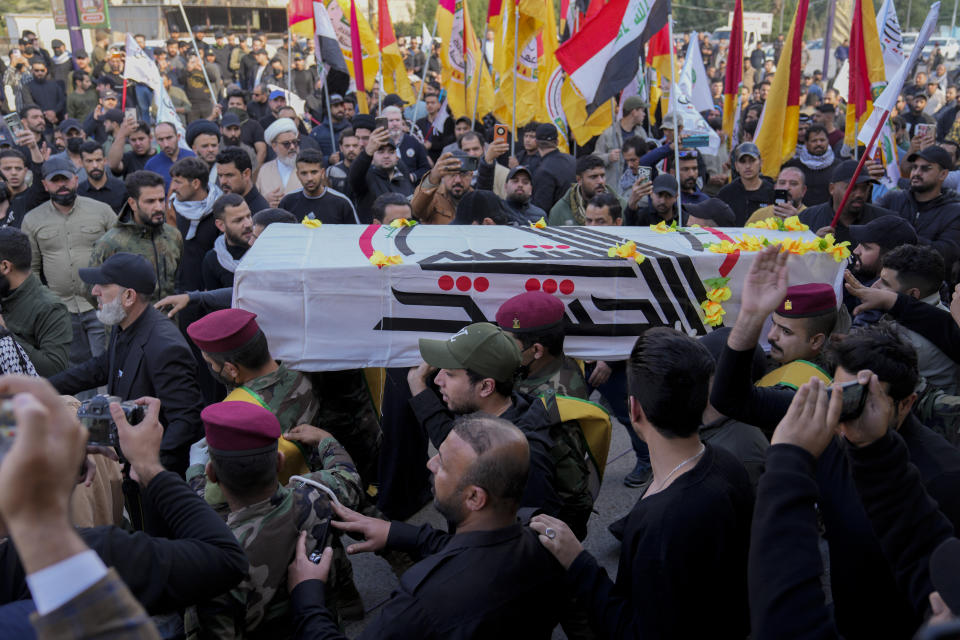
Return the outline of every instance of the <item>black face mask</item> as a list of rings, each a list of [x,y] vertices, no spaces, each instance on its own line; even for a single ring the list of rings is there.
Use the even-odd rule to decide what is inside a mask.
[[[232,380],[228,379],[222,375],[222,368],[221,372],[217,372],[208,362],[207,364],[208,368],[212,376],[215,380],[229,389],[232,389],[237,386],[237,382]]]
[[[74,189],[64,193],[60,192],[51,195],[51,199],[54,203],[66,206],[72,206],[77,198],[77,191]]]
[[[80,153],[80,149],[83,144],[84,140],[82,138],[72,137],[66,140],[66,147],[68,152],[75,155]]]

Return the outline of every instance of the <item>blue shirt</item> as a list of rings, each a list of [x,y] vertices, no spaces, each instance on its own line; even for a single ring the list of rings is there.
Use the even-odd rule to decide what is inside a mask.
[[[170,173],[170,169],[174,163],[164,152],[158,152],[150,158],[144,166],[144,170],[155,172],[161,176],[165,183],[165,192],[169,193],[171,178]],[[192,151],[180,147],[177,160],[188,157],[195,157],[196,154]]]

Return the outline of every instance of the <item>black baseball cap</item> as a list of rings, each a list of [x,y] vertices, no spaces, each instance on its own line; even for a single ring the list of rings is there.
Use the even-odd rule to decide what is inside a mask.
[[[673,196],[676,196],[678,187],[676,179],[673,175],[667,174],[660,174],[653,180],[653,192],[655,193],[666,192]]]
[[[908,162],[915,162],[917,158],[921,158],[937,164],[943,169],[950,171],[954,169],[953,155],[938,145],[933,145],[912,154],[907,158]]]
[[[859,162],[855,160],[845,160],[834,168],[831,178],[831,183],[845,182],[849,183],[855,172]],[[856,184],[868,183],[877,184],[877,183],[864,168],[857,177]]]
[[[539,124],[536,130],[535,136],[537,141],[558,141],[558,132],[556,126],[550,123]]]
[[[78,174],[77,170],[73,163],[67,158],[61,155],[57,155],[45,161],[42,166],[41,172],[44,180],[48,180],[53,177],[60,176],[69,178]]]
[[[719,227],[736,227],[736,217],[734,212],[728,204],[717,198],[709,198],[698,203],[690,203],[684,202],[683,207],[684,212],[689,216],[693,216],[703,219],[712,220]]]
[[[399,96],[399,95],[392,93],[384,97],[382,103],[383,107],[395,106],[402,107],[408,103]]]
[[[343,103],[344,99],[342,95],[334,93],[329,96],[331,106],[334,105]]]
[[[522,165],[518,165],[509,170],[506,180],[508,181],[514,177],[517,173],[522,172],[526,173],[532,181],[532,175],[530,171],[526,166]]]
[[[99,267],[79,268],[78,273],[82,281],[91,285],[101,285],[116,284],[144,294],[152,294],[156,286],[156,275],[153,267],[142,255],[120,252],[108,257]]]
[[[234,126],[241,126],[241,122],[239,116],[235,113],[229,112],[229,111],[222,116],[220,124],[221,128],[224,128]]]
[[[79,131],[84,132],[80,122],[78,120],[71,118],[67,118],[60,124],[58,128],[61,133],[66,133],[71,130],[75,129]]]
[[[739,160],[742,156],[751,156],[757,159],[761,159],[761,154],[757,145],[751,142],[744,142],[737,147],[734,153],[735,160]]]
[[[909,222],[897,215],[882,216],[862,225],[850,225],[849,230],[849,235],[854,244],[872,243],[880,245],[883,249],[891,249],[904,244],[918,244],[918,237],[916,231]]]

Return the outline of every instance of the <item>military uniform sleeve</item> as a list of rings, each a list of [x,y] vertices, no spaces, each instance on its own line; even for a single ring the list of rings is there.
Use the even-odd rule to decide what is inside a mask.
[[[92,251],[89,266],[94,267],[101,265],[104,261],[112,255],[117,252],[116,248],[113,244],[111,234],[108,232],[97,240]]]
[[[307,476],[317,481],[334,491],[341,503],[351,509],[356,509],[360,503],[363,490],[362,483],[353,461],[341,444],[333,436],[325,439],[311,452],[307,464],[311,469],[321,469]]]
[[[547,221],[549,226],[563,226],[572,224],[573,220],[571,216],[567,214],[569,210],[561,198],[561,200],[556,202],[550,210],[549,216]]]
[[[17,341],[29,356],[39,375],[49,377],[64,370],[68,365],[69,351],[73,338],[73,332],[70,317],[64,305],[61,303],[47,308],[36,317],[35,328],[39,344],[37,348],[19,340]]]

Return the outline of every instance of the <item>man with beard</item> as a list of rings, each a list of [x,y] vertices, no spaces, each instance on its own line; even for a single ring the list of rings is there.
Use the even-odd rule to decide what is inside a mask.
[[[508,171],[504,189],[506,197],[503,201],[517,223],[524,225],[537,222],[541,218],[545,219],[548,214],[531,202],[533,189],[531,172],[526,166],[516,166]],[[488,189],[493,186],[491,178],[493,173],[483,170],[491,165],[482,162],[477,184],[477,189]]]
[[[911,139],[917,135],[916,128],[918,124],[936,125],[936,121],[931,115],[925,112],[927,104],[927,95],[921,86],[918,86],[913,89],[914,93],[906,96],[910,108],[905,112],[900,114],[901,118],[906,125],[907,134]]]
[[[179,143],[180,136],[173,124],[165,122],[161,122],[155,126],[155,136],[160,152],[151,157],[144,166],[144,170],[156,173],[164,179],[165,189],[170,191],[170,171],[172,166],[181,159],[192,157],[196,155],[192,150],[180,148]]]
[[[210,167],[214,167],[220,144],[220,129],[215,123],[208,120],[202,119],[189,124],[185,132],[185,138],[188,145],[198,157]],[[215,173],[210,176],[211,183],[210,188],[215,184]]]
[[[203,404],[196,381],[196,362],[177,326],[150,305],[150,300],[156,288],[155,270],[143,256],[120,252],[113,255],[98,267],[79,269],[79,279],[92,286],[92,294],[98,301],[97,316],[102,323],[112,327],[109,350],[50,378],[50,382],[60,393],[71,395],[83,390],[106,385],[108,394],[117,396],[124,401],[149,396],[161,400],[160,423],[165,425],[160,451],[160,460],[165,468],[182,475],[188,467],[190,446],[204,435],[199,413]],[[158,192],[162,187],[161,180],[156,187]]]
[[[129,253],[141,255],[153,265],[158,286],[151,301],[176,293],[176,279],[184,249],[183,238],[177,228],[165,223],[165,196],[162,177],[146,170],[129,174],[125,184],[129,196],[127,200],[128,210],[117,220],[117,225],[101,237],[94,246],[90,266],[97,266],[116,253]]]
[[[38,105],[43,111],[44,117],[50,127],[56,126],[63,117],[66,110],[66,93],[64,87],[58,82],[49,78],[47,64],[42,61],[36,60],[31,64],[32,80],[24,85],[21,96],[23,103]]]
[[[414,218],[424,224],[449,224],[457,214],[457,207],[464,195],[474,190],[470,185],[473,175],[473,169],[465,168],[462,162],[470,157],[465,153],[461,151],[442,155],[434,166],[417,187],[411,200]]]
[[[99,101],[99,95],[88,73],[79,70],[72,73],[72,91],[68,93],[66,100],[67,117],[83,121],[93,112]]]
[[[5,219],[5,224],[20,227],[27,212],[49,199],[49,195],[43,186],[41,168],[44,159],[31,132],[23,130],[19,134],[18,139],[24,142],[32,161],[28,167],[33,179],[29,186],[27,182],[28,166],[25,155],[16,149],[0,149],[0,178],[4,179],[10,191],[10,210]]]
[[[434,90],[424,96],[424,101],[426,109],[426,116],[417,120],[416,124],[424,136],[424,145],[432,162],[436,163],[443,151],[444,147],[456,141],[453,119],[446,113],[441,114],[441,108],[445,110],[446,106],[441,104],[439,96]]]
[[[286,95],[283,90],[274,90],[269,93],[267,104],[269,109],[269,113],[258,121],[265,131],[269,126],[279,118],[278,112],[283,107],[287,106]],[[271,78],[271,83],[277,86],[286,86],[285,80],[279,81],[275,78]],[[273,63],[280,62],[274,58]],[[280,71],[282,74],[282,66]]]
[[[87,179],[79,183],[78,194],[104,203],[110,206],[115,213],[119,214],[127,199],[127,191],[124,182],[108,174],[105,169],[103,149],[94,141],[90,140],[83,143],[80,148],[80,154]]]
[[[297,156],[296,163],[297,175],[303,190],[286,195],[280,202],[279,208],[290,212],[299,220],[307,219],[318,220],[325,224],[358,224],[359,220],[354,206],[346,196],[339,192],[324,186],[324,160],[321,152],[316,149],[306,149]]]
[[[620,184],[620,179],[623,169],[623,163],[622,149],[624,141],[635,136],[645,139],[647,135],[643,125],[646,119],[647,105],[641,96],[635,95],[625,99],[623,103],[622,117],[619,122],[612,123],[597,139],[594,155],[604,160],[606,171],[606,184],[610,185],[612,189]]]
[[[406,572],[379,617],[364,630],[359,638],[407,637],[548,637],[560,618],[560,604],[565,601],[560,566],[539,551],[536,535],[517,520],[522,489],[537,460],[526,435],[508,421],[488,415],[459,416],[428,465],[433,475],[434,506],[455,528],[457,534],[444,534],[427,525],[419,527],[398,521],[390,522],[364,516],[341,506],[332,505],[338,518],[330,524],[364,541],[348,546],[348,553],[375,552],[388,548],[412,553],[423,559]],[[295,623],[304,638],[344,638],[336,620],[324,601],[332,554],[327,548],[317,565],[309,560],[303,536],[287,575]]]
[[[296,175],[296,158],[300,147],[298,130],[295,122],[288,118],[280,118],[268,127],[264,133],[264,139],[276,154],[276,158],[262,165],[256,179],[256,185],[271,207],[277,207],[284,196],[303,188]]]
[[[797,215],[806,208],[802,201],[806,191],[805,177],[803,171],[796,167],[787,167],[781,169],[774,187],[777,190],[788,191],[789,198],[785,201],[781,201],[756,210],[748,219],[746,224],[762,221],[774,216],[783,219]]]
[[[831,232],[838,242],[850,240],[849,225],[864,224],[878,217],[894,213],[869,203],[872,185],[876,183],[866,170],[861,171],[835,227],[830,226],[836,211],[843,199],[844,194],[857,166],[857,161],[849,160],[842,162],[833,170],[829,190],[831,200],[818,205],[809,207],[799,214],[800,221],[807,225],[821,237]]]
[[[222,116],[220,123],[220,129],[221,137],[220,148],[221,152],[227,148],[234,147],[241,149],[249,156],[250,160],[251,170],[255,172],[255,170],[259,165],[256,152],[254,148],[243,141],[242,124],[238,115],[231,111],[229,111]]]
[[[942,255],[946,264],[951,267],[960,255],[960,196],[953,190],[943,188],[943,183],[954,166],[952,155],[940,146],[931,146],[908,156],[908,162],[914,163],[910,175],[910,189],[890,191],[879,200],[879,205],[894,212],[911,223],[918,235],[920,244],[930,245]]]
[[[229,92],[227,100],[227,112],[237,116],[240,123],[240,141],[253,148],[256,153],[256,167],[260,168],[267,158],[267,145],[263,137],[264,131],[257,121],[251,117],[247,110],[245,93],[241,90],[235,89]]]
[[[884,256],[892,250],[902,245],[915,245],[918,241],[917,235],[910,223],[896,215],[887,215],[875,219],[864,225],[854,225],[849,228],[854,259],[849,269],[864,286],[870,286],[879,276]],[[859,299],[851,296],[851,302],[855,301],[850,310],[859,304]]]
[[[563,197],[554,205],[550,211],[548,222],[551,226],[583,225],[585,221],[584,215],[587,202],[597,194],[607,192],[605,180],[606,174],[604,160],[592,154],[578,158],[576,168],[576,183],[571,186]],[[626,208],[626,203],[616,196],[621,206],[621,210]]]
[[[353,129],[349,127],[341,130],[339,138],[339,153],[340,161],[326,169],[327,180],[331,188],[350,197],[349,184],[349,169],[359,154],[362,147],[361,143]]]
[[[78,178],[81,183],[88,178],[84,167],[80,150],[84,142],[87,138],[79,122],[71,119],[67,119],[62,122],[58,128],[58,133],[64,137],[64,148],[59,153],[51,155],[51,158],[60,157],[65,158],[71,161],[77,169]]]
[[[514,388],[515,375],[522,362],[521,350],[512,336],[490,323],[473,323],[446,340],[420,340],[420,350],[425,362],[409,370],[407,378],[411,394],[410,406],[434,446],[442,444],[452,429],[455,415],[483,412],[510,421],[525,433],[530,447],[531,468],[520,506],[535,506],[570,523],[581,539],[586,535],[586,520],[591,509],[577,501],[580,495],[564,482],[575,476],[586,484],[589,472],[585,466],[585,443],[573,444],[565,437],[567,429],[540,398],[519,393]],[[432,378],[440,395],[427,386]],[[561,448],[568,454],[557,460]],[[560,474],[561,465],[568,465],[564,472]],[[566,446],[556,447],[560,439]]]
[[[184,239],[182,260],[176,288],[181,291],[194,291],[202,288],[201,266],[206,253],[212,248],[219,233],[212,216],[212,208],[219,194],[209,192],[208,187],[209,168],[204,161],[194,157],[180,159],[169,171],[172,178],[171,187],[170,206],[166,215],[167,222],[175,225]]]
[[[116,214],[105,204],[88,198],[76,196],[78,181],[75,168],[68,160],[59,158],[46,161],[42,166],[43,185],[50,196],[50,200],[31,210],[23,222],[22,229],[30,239],[31,255],[31,270],[38,276],[43,276],[49,288],[63,301],[71,315],[73,331],[70,358],[71,364],[78,364],[102,353],[105,347],[105,334],[104,329],[87,297],[88,289],[77,276],[77,265],[89,264],[95,243],[102,235],[116,224]]]
[[[784,167],[790,166],[799,168],[804,173],[807,190],[802,202],[809,207],[827,202],[830,198],[830,183],[834,170],[840,162],[829,143],[829,135],[823,126],[814,124],[808,127],[805,146],[798,148],[794,158],[785,163]]]
[[[681,150],[679,156],[679,183],[682,194],[682,202],[687,203],[697,204],[706,200],[710,197],[699,189],[701,158],[699,152],[695,149]],[[668,172],[673,174],[673,162],[674,158],[672,154],[666,158]],[[662,145],[665,147],[670,145]]]
[[[34,135],[37,143],[41,148],[54,149],[52,132],[48,131],[47,124],[42,110],[39,106],[32,104],[26,104],[20,109],[19,114],[23,126]]]
[[[24,350],[40,376],[49,377],[65,369],[68,365],[68,359],[73,333],[69,314],[64,303],[45,286],[37,275],[31,272],[31,254],[29,238],[20,230],[7,227],[0,229],[0,306],[2,310],[0,325],[11,333],[17,342]]]
[[[106,160],[112,172],[119,177],[123,178],[135,171],[144,170],[147,162],[155,155],[150,128],[145,122],[136,122],[125,118],[114,134],[114,140],[107,153]],[[128,141],[131,149],[125,152],[125,145]]]
[[[761,161],[759,148],[751,142],[740,144],[733,152],[736,173],[740,174],[729,184],[720,189],[717,197],[733,209],[735,216],[735,226],[742,227],[750,216],[758,209],[772,204],[774,200],[774,185],[771,179],[761,174]]]
[[[216,227],[221,233],[214,242],[213,248],[208,251],[202,262],[201,277],[204,290],[211,290],[232,287],[235,271],[241,259],[251,245],[253,237],[252,216],[249,207],[242,197],[236,193],[225,193],[214,202],[212,213]]]
[[[251,213],[256,213],[270,206],[253,184],[252,179],[252,167],[250,154],[238,147],[229,147],[220,151],[216,157],[218,185],[223,194],[233,193],[242,196]]]
[[[460,150],[468,155],[479,159],[479,166],[472,177],[471,185],[478,189],[482,173],[485,177],[483,183],[490,185],[486,189],[491,190],[500,198],[506,198],[505,186],[506,178],[509,171],[507,167],[499,163],[496,159],[509,152],[509,144],[505,141],[498,141],[485,145],[480,134],[474,131],[468,131],[459,137],[455,151]]]
[[[646,202],[639,208],[627,208],[623,224],[633,226],[655,225],[662,221],[669,224],[677,218],[677,182],[675,177],[669,174],[660,174],[651,184],[647,182],[647,188],[636,190],[637,197],[645,197]]]
[[[386,129],[377,128],[369,134],[369,138],[365,146],[350,169],[349,180],[361,223],[368,224],[372,221],[372,205],[375,199],[384,193],[395,192],[405,196],[413,196],[414,185],[397,155],[395,146]]]
[[[431,166],[427,152],[423,145],[411,135],[404,132],[404,126],[403,113],[400,106],[385,106],[382,111],[382,116],[386,118],[390,137],[396,148],[404,164],[413,175],[415,180],[419,181],[430,171]]]

